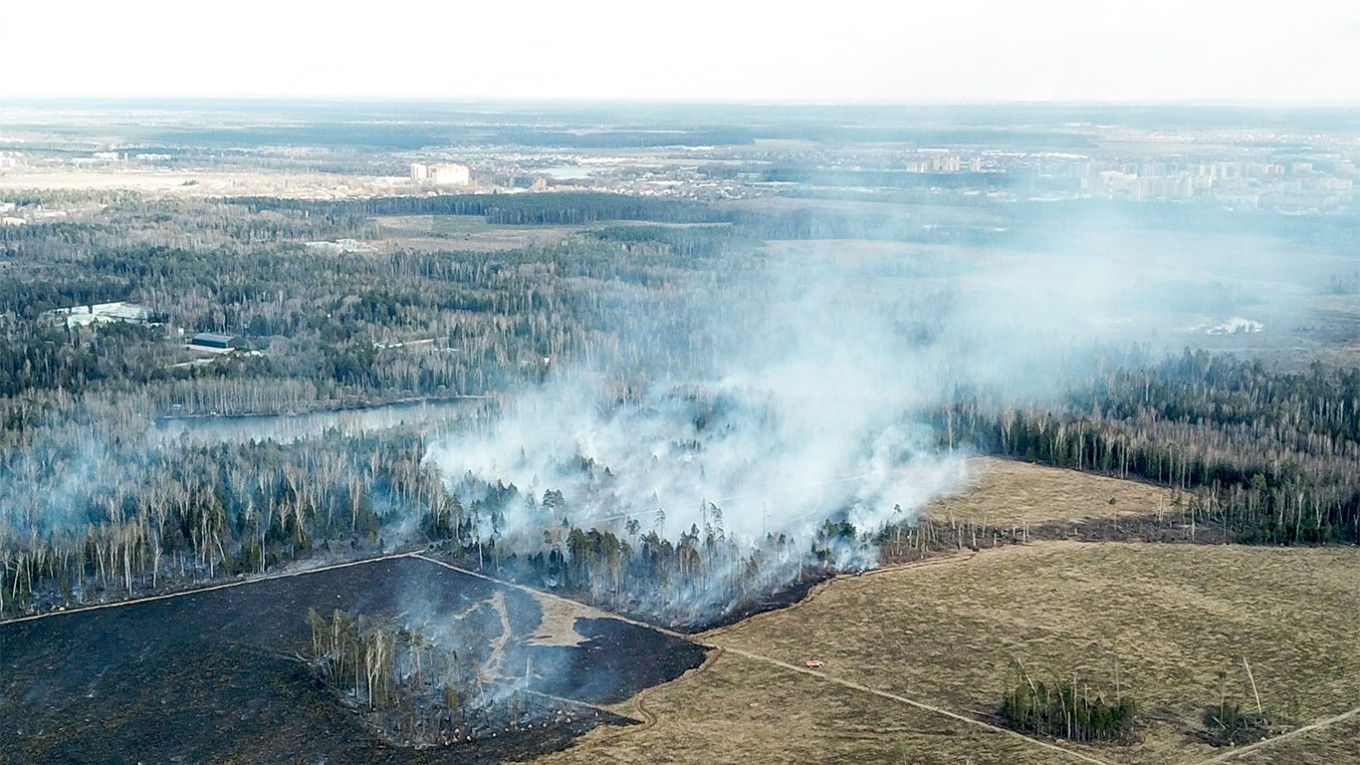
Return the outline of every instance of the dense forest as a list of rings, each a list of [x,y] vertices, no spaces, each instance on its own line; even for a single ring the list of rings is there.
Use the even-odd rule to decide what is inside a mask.
[[[748,241],[725,225],[675,228],[659,223],[713,219],[705,209],[685,203],[605,195],[506,198],[406,200],[448,211],[540,221],[655,220],[653,225],[604,224],[582,230],[562,244],[498,251],[423,251],[381,246],[365,205],[324,211],[281,202],[146,201],[134,196],[84,197],[37,195],[19,201],[96,206],[92,220],[0,230],[9,277],[0,290],[0,438],[5,479],[0,484],[0,613],[122,596],[243,573],[258,573],[301,556],[349,556],[425,539],[451,543],[471,560],[497,567],[506,555],[495,530],[496,495],[473,502],[465,512],[438,472],[420,463],[434,429],[494,411],[499,397],[542,380],[558,364],[580,364],[641,374],[703,368],[717,349],[702,337],[727,316],[721,309],[700,316],[683,308],[690,295],[750,266],[743,258],[720,259]],[[290,414],[402,401],[467,399],[463,413],[365,436],[210,443],[180,439],[153,424],[168,417]],[[126,300],[150,307],[152,322],[68,325],[54,309]],[[201,330],[233,334],[241,351],[207,359],[183,346],[188,336]],[[591,572],[573,535],[564,584],[584,588]],[[373,244],[338,255],[305,247],[302,242],[355,236]],[[674,550],[653,554],[655,567],[679,566]]]
[[[151,200],[127,194],[68,196],[34,193],[14,197],[25,205],[60,204],[87,211],[69,220],[0,230],[0,457],[0,616],[123,597],[235,575],[264,573],[299,558],[339,558],[430,544],[464,565],[670,624],[694,628],[825,576],[878,545],[895,556],[932,547],[938,531],[905,518],[876,528],[855,528],[835,506],[797,538],[780,532],[740,539],[725,526],[722,505],[703,501],[700,523],[668,526],[660,508],[597,522],[553,485],[530,486],[445,475],[424,460],[433,439],[449,429],[482,427],[504,402],[570,366],[603,371],[609,383],[601,408],[634,401],[648,380],[712,376],[733,339],[752,335],[768,286],[747,277],[763,265],[767,239],[859,237],[974,244],[1006,235],[992,227],[931,227],[832,211],[767,210],[608,194],[479,195],[391,198],[340,202],[271,199]],[[947,404],[927,400],[901,415],[931,424],[942,451],[970,450],[1176,486],[1186,492],[1198,518],[1223,525],[1245,543],[1360,542],[1360,374],[1352,369],[1279,370],[1266,361],[1189,351],[1162,361],[1096,366],[1042,404],[959,384]],[[448,416],[372,432],[289,439],[196,440],[156,424],[248,415],[283,416],[409,401],[464,402]],[[462,248],[456,239],[420,249],[385,240],[376,215],[474,215],[488,225],[563,226],[562,239],[499,249]],[[930,346],[943,330],[934,286],[894,327],[906,349]],[[126,300],[149,308],[149,323],[69,324],[52,310]],[[956,264],[926,255],[920,264],[884,264],[877,275],[898,284],[922,274],[930,286]],[[203,330],[236,335],[239,351],[210,358],[185,347],[186,338]],[[532,535],[506,525],[507,514],[534,520]],[[342,239],[359,244],[339,252],[306,243]]]
[[[1060,408],[1000,408],[993,397],[965,395],[935,418],[945,433],[982,451],[1063,467],[1147,480],[1188,490],[1206,518],[1225,524],[1244,542],[1287,543],[1360,542],[1360,370],[1314,365],[1305,372],[1272,372],[1263,362],[1190,350],[1150,366],[1110,368],[1075,388]]]

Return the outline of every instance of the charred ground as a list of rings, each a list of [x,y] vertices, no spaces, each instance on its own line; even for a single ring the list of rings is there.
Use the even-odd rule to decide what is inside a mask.
[[[639,626],[608,619],[591,620],[579,627],[584,641],[574,647],[529,645],[542,610],[528,593],[404,556],[186,595],[0,625],[0,656],[4,656],[0,696],[0,725],[13,733],[0,744],[0,762],[374,762],[499,762],[557,748],[598,724],[630,724],[628,719],[577,704],[577,712],[529,729],[484,731],[474,741],[446,747],[414,749],[395,746],[374,734],[359,711],[326,688],[300,656],[310,636],[302,615],[315,608],[397,617],[414,602],[453,614],[497,594],[505,599],[515,633],[509,643],[516,657],[534,657],[535,675],[528,688],[570,701],[604,703],[622,700],[651,684],[665,681],[702,662],[703,648]]]

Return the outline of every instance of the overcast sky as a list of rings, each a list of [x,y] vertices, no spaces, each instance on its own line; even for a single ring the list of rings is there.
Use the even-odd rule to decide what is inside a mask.
[[[753,2],[738,0],[529,0],[421,2],[406,0],[304,2],[177,0],[6,0],[0,13],[0,96],[280,96],[434,98],[626,98],[821,101],[977,101],[1022,100],[1360,103],[1360,0],[1145,0],[1137,2],[1078,0],[875,2],[848,0]]]

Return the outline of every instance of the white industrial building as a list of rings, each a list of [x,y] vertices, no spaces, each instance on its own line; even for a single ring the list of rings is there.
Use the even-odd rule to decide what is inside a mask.
[[[431,183],[438,186],[465,186],[471,183],[470,167],[456,163],[437,163],[433,164],[413,163],[410,166],[410,180],[421,183]]]
[[[109,303],[70,307],[55,310],[49,313],[57,317],[64,317],[67,327],[87,326],[97,323],[121,322],[139,324],[146,324],[151,322],[152,313],[150,309],[138,304],[126,302]]]

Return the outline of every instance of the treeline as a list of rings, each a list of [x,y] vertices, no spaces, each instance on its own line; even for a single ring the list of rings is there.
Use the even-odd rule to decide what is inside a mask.
[[[564,192],[548,194],[478,194],[384,197],[359,200],[321,201],[260,197],[229,199],[230,203],[243,206],[252,213],[289,210],[334,220],[349,220],[358,217],[424,215],[463,215],[484,216],[488,223],[517,225],[526,224],[581,224],[605,221],[646,221],[670,223],[711,223],[728,220],[728,215],[711,206],[683,200],[598,192]]]
[[[1079,388],[1057,409],[1015,409],[1000,407],[980,396],[966,395],[935,417],[936,425],[952,442],[969,443],[986,452],[1121,477],[1139,478],[1192,491],[1200,510],[1235,531],[1244,542],[1285,543],[1360,542],[1360,370],[1315,365],[1306,372],[1274,372],[1259,361],[1241,361],[1230,356],[1188,351],[1151,367],[1111,368]]]
[[[144,435],[130,425],[125,437],[106,430],[103,445],[90,444],[74,426],[64,432],[44,431],[40,443],[6,454],[0,491],[0,615],[62,603],[88,603],[239,574],[257,574],[302,556],[345,557],[389,546],[382,536],[387,523],[399,526],[421,508],[448,500],[440,475],[420,463],[425,445],[418,434],[409,430],[383,433],[383,437],[318,438],[281,446],[274,441],[207,445],[167,443],[148,450]]]
[[[110,325],[95,333],[68,330],[63,326],[42,322],[0,321],[0,396],[13,397],[30,390],[59,390],[78,392],[101,381],[117,379],[130,384],[141,384],[170,377],[166,367],[167,352],[157,346],[163,332],[153,328],[126,324]],[[0,412],[7,410],[8,406],[0,405]]]

